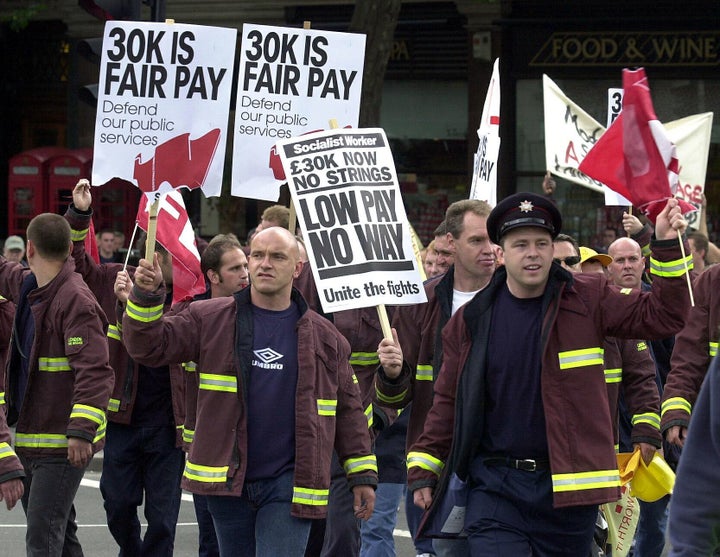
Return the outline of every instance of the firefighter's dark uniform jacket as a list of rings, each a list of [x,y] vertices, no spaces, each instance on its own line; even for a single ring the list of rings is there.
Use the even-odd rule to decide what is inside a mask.
[[[454,277],[454,268],[452,265],[446,274],[434,277],[423,283],[428,303],[396,307],[392,323],[397,332],[404,359],[402,375],[392,383],[387,380],[384,371],[380,370],[379,377],[383,385],[379,392],[390,392],[393,396],[387,397],[383,402],[396,408],[403,408],[412,402],[407,433],[406,446],[408,450],[422,433],[425,420],[433,402],[434,382],[441,367],[443,350],[441,335],[441,331],[451,317]],[[407,389],[399,388],[403,385],[408,385]]]
[[[15,312],[15,305],[4,297],[0,296],[0,357],[3,373],[0,373],[0,483],[16,478],[24,477],[24,470],[22,465],[11,446],[11,436],[7,421],[6,401],[4,384],[5,380],[4,372]]]
[[[615,443],[619,445],[618,397],[622,388],[629,418],[632,424],[631,439],[632,443],[649,443],[660,449],[662,442],[662,436],[660,432],[660,395],[656,381],[656,368],[646,340],[606,337],[604,344],[604,369],[614,433]]]
[[[246,387],[251,367],[253,327],[249,287],[231,296],[193,302],[182,312],[162,317],[162,289],[152,295],[133,287],[123,319],[124,334],[130,354],[139,361],[151,365],[196,361],[199,386],[194,439],[190,447],[182,484],[185,489],[198,494],[240,496],[248,463]],[[329,493],[331,456],[334,447],[347,474],[349,487],[360,484],[376,485],[377,465],[371,450],[367,422],[363,412],[360,393],[349,364],[349,347],[347,342],[328,321],[309,309],[298,292],[293,290],[293,299],[300,309],[301,316],[297,323],[298,337],[298,380],[296,393],[296,443],[292,515],[306,518],[323,518],[326,514]],[[272,419],[273,409],[267,408],[268,419]]]
[[[31,457],[67,456],[69,437],[82,438],[92,443],[94,453],[105,445],[106,411],[113,384],[113,373],[108,361],[108,350],[105,338],[107,323],[105,315],[80,275],[74,272],[73,260],[68,259],[57,276],[45,286],[32,290],[28,296],[35,325],[35,336],[29,356],[28,381],[20,412],[16,423],[15,450],[19,454]],[[27,268],[0,258],[0,292],[17,303],[23,281],[30,272]],[[11,412],[15,404],[11,397],[14,383],[17,379],[17,367],[9,365],[13,360],[12,354],[8,361],[6,380],[6,402]],[[17,350],[16,343],[11,342],[11,352]]]
[[[676,335],[671,361],[671,369],[666,381],[662,405],[662,427],[663,431],[673,426],[688,426],[692,409],[712,359],[717,355],[720,330],[720,265],[713,265],[697,276],[693,285],[695,306],[690,308],[684,328]]]
[[[555,507],[596,504],[619,500],[620,484],[614,447],[613,432],[605,382],[602,349],[605,336],[659,338],[673,334],[682,327],[689,302],[680,247],[677,240],[654,241],[652,267],[655,279],[651,293],[611,286],[603,276],[583,274],[572,275],[553,262],[543,299],[541,390],[545,417]],[[487,345],[495,295],[506,281],[505,267],[496,271],[489,286],[456,313],[443,331],[444,363],[435,385],[435,399],[422,434],[408,455],[408,481],[412,490],[435,485],[443,474],[433,497],[434,503],[442,499],[449,473],[456,472],[462,481],[467,479],[470,465],[479,452],[478,440],[482,437],[485,396]],[[517,339],[517,346],[507,346],[508,350],[523,350],[523,339]],[[505,455],[524,459],[534,455]]]
[[[108,408],[108,420],[119,424],[130,424],[137,394],[139,368],[137,363],[130,358],[123,343],[122,328],[117,309],[117,299],[114,293],[114,286],[117,273],[123,269],[124,265],[120,263],[97,264],[86,251],[84,242],[89,230],[92,209],[82,213],[71,204],[65,215],[71,229],[73,244],[72,256],[75,262],[77,272],[81,274],[103,309],[109,321],[107,340],[111,365],[115,373],[115,382]],[[184,380],[181,366],[170,366],[170,380],[174,421],[176,426],[176,445],[180,446],[183,431],[184,415]],[[134,267],[128,265],[127,270],[132,280],[134,274]]]

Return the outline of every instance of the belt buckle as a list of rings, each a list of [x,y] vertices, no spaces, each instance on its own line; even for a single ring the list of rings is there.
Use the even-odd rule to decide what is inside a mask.
[[[537,462],[532,459],[523,459],[517,461],[519,469],[526,471],[535,472],[537,469]]]

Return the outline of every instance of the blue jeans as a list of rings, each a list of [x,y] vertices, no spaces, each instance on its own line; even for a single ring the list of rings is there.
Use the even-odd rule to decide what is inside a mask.
[[[245,483],[241,496],[207,496],[208,509],[212,516],[222,557],[304,557],[312,520],[293,517],[290,513],[293,489],[293,471],[289,471],[276,478]]]
[[[184,466],[184,452],[175,446],[175,426],[149,427],[136,427],[108,422],[100,487],[104,502],[109,530],[120,548],[120,557],[173,555],[174,539],[181,498],[180,482]],[[144,512],[148,525],[145,535],[141,540],[141,529],[137,510],[145,498]]]
[[[405,484],[393,483],[381,483],[377,485],[374,511],[370,519],[361,523],[361,542],[360,557],[396,557],[393,534],[397,518],[398,506],[403,498],[405,491]]]
[[[193,500],[195,512],[198,523],[198,536],[199,542],[198,557],[219,557],[219,548],[212,517],[208,509],[207,502],[207,496],[197,494],[193,494]]]
[[[667,509],[670,498],[670,494],[659,500],[651,503],[640,501],[640,516],[635,536],[635,541],[633,552],[633,557],[660,557],[663,551],[665,544],[665,534],[667,522]]]
[[[21,502],[27,518],[26,543],[27,557],[47,557],[58,556],[71,557],[83,557],[83,552],[76,534],[77,530],[73,502],[86,468],[74,468],[66,457],[29,458],[21,456],[20,459],[24,467],[26,475],[23,481],[25,489]]]

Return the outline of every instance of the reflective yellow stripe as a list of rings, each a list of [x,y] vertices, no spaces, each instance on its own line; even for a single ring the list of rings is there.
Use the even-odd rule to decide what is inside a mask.
[[[0,405],[4,405],[6,403],[5,398],[5,393],[4,391],[0,391]]]
[[[664,262],[651,257],[650,262],[650,272],[654,275],[664,277],[682,277],[686,271],[693,268],[692,259],[692,255],[687,255],[684,259],[680,259]]]
[[[163,305],[159,305],[148,307],[139,306],[128,299],[126,306],[126,314],[131,318],[137,321],[148,323],[149,322],[155,321],[161,318],[163,313]]]
[[[614,470],[605,470],[588,472],[557,474],[552,474],[553,492],[559,492],[580,491],[592,489],[619,487],[620,483],[619,473],[617,469]]]
[[[373,405],[371,402],[366,408],[364,412],[368,423],[368,428],[372,427],[374,422],[373,413]]]
[[[194,437],[195,431],[184,427],[183,426],[182,437],[183,442],[188,443],[192,443],[194,439]]]
[[[111,398],[109,399],[108,408],[108,412],[118,412],[120,408],[120,400],[118,399]]]
[[[110,338],[120,341],[122,340],[121,335],[121,330],[118,326],[111,324],[109,324],[107,333],[107,337]]]
[[[377,462],[375,454],[371,454],[363,457],[353,458],[346,460],[343,466],[345,471],[347,474],[356,473],[364,471],[372,471],[377,472]]]
[[[599,347],[593,347],[584,349],[561,352],[558,355],[561,370],[569,369],[594,365],[603,365],[604,361],[603,358],[604,350]]]
[[[97,443],[97,442],[105,437],[106,433],[106,431],[107,421],[104,421],[98,428],[96,432],[96,434],[93,440],[93,443]]]
[[[45,357],[41,357],[38,359],[39,365],[39,370],[48,372],[71,371],[71,369],[68,358],[64,357],[53,358]]]
[[[71,229],[71,238],[72,242],[77,242],[84,241],[89,231],[89,228],[81,230],[77,230]]]
[[[379,402],[391,405],[392,404],[397,403],[404,399],[406,395],[407,391],[408,390],[404,390],[399,394],[395,396],[388,396],[381,392],[376,385],[376,398]]]
[[[197,371],[197,364],[193,361],[190,361],[182,363],[182,366],[185,371],[189,373],[193,373]]]
[[[293,491],[292,503],[313,506],[325,506],[328,504],[329,496],[329,489],[313,489],[294,486]]]
[[[433,366],[426,364],[418,364],[416,367],[416,375],[415,377],[416,381],[433,381]]]
[[[203,373],[199,372],[199,389],[204,390],[217,391],[233,393],[237,393],[237,377],[233,375],[224,375]]]
[[[620,291],[620,293],[625,295],[629,295],[634,291],[630,288],[622,288]]]
[[[7,457],[16,456],[14,452],[8,443],[4,442],[0,442],[0,459],[7,458]]]
[[[376,352],[352,352],[349,361],[351,365],[368,366],[377,366],[379,363],[379,358]]]
[[[632,418],[632,425],[634,426],[639,424],[644,423],[648,424],[659,430],[660,428],[660,416],[656,413],[648,412],[650,413],[645,413],[635,414]]]
[[[228,466],[219,466],[217,467],[200,465],[187,461],[183,474],[184,477],[194,481],[206,483],[218,483],[225,482],[227,478]]]
[[[410,470],[411,468],[416,467],[432,472],[439,476],[445,464],[440,460],[427,453],[417,452],[409,452],[407,458],[407,469]]]
[[[604,369],[605,379],[605,383],[618,383],[622,381],[622,368],[616,368],[612,369]]]
[[[358,384],[359,382],[354,372],[352,375],[352,380],[354,384]]]
[[[644,257],[647,257],[651,255],[652,251],[650,245],[651,244],[646,244],[641,248],[641,252]]]
[[[77,418],[85,418],[99,425],[101,425],[105,420],[105,412],[98,408],[87,405],[76,403],[74,405],[70,415],[70,419]]]
[[[713,357],[717,355],[718,347],[719,344],[716,340],[715,342],[711,341],[709,343],[709,357]]]
[[[668,411],[679,410],[691,415],[691,410],[692,406],[690,402],[685,399],[681,397],[673,397],[666,400],[662,403],[661,414],[664,416]]]
[[[318,414],[325,416],[336,416],[337,400],[327,399],[318,399],[317,402]]]
[[[15,446],[17,447],[30,448],[68,448],[68,441],[66,435],[62,434],[34,434],[16,433]]]

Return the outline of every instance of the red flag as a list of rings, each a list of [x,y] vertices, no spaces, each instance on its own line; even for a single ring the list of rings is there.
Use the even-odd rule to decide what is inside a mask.
[[[196,246],[195,235],[189,220],[182,196],[178,191],[172,191],[161,196],[158,209],[156,239],[172,256],[172,266],[173,304],[182,300],[188,299],[206,291],[205,283],[200,266],[200,257]],[[148,200],[146,195],[142,195],[137,215],[138,226],[147,232],[148,224]]]
[[[678,187],[679,166],[675,146],[670,140],[654,111],[648,83],[644,69],[633,70],[623,69],[623,84],[624,92],[622,112],[587,154],[579,166],[579,170],[632,201],[633,205],[645,213],[653,223],[664,207],[668,198],[673,197]],[[679,199],[681,209],[685,214],[696,209],[689,204]]]
[[[97,244],[97,240],[95,232],[94,225],[92,218],[91,217],[88,232],[84,241],[85,249],[86,253],[92,258],[94,262],[100,264],[99,252]]]

